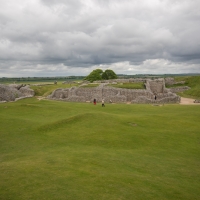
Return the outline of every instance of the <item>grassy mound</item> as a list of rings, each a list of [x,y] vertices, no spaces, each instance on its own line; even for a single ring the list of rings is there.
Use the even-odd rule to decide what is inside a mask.
[[[24,200],[29,199],[64,199],[74,200],[81,199],[99,199],[112,200],[119,199],[124,200],[131,199],[198,199],[200,195],[199,185],[200,169],[199,171],[200,159],[199,130],[200,106],[189,106],[173,105],[159,106],[143,105],[107,104],[103,109],[100,104],[80,103],[58,102],[44,100],[39,102],[36,98],[29,98],[12,103],[0,104],[0,194],[0,199]]]

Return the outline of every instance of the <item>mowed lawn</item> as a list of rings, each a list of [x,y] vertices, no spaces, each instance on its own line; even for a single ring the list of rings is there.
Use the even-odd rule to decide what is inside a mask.
[[[99,103],[95,106],[90,103],[74,103],[43,100],[39,101],[35,98],[30,98],[11,103],[0,104],[0,200],[49,200],[53,199],[64,200],[106,200],[163,199],[184,199],[193,200],[200,199],[200,106],[190,105],[169,105],[159,106],[123,104],[107,104],[103,109]]]

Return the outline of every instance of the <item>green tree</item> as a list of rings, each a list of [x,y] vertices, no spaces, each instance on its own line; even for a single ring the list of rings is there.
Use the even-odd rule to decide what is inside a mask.
[[[107,80],[110,79],[117,79],[117,76],[113,70],[107,69],[107,71],[106,69],[104,73],[103,71],[102,78],[103,79]]]
[[[111,79],[117,79],[117,76],[114,71],[109,69],[105,70],[105,71],[104,73],[101,69],[98,69],[94,70],[84,79],[89,81],[92,82],[98,80],[102,80],[102,79],[106,80]]]
[[[96,80],[102,80],[102,76],[103,72],[101,69],[98,69],[94,70],[84,79],[89,81],[92,82]]]

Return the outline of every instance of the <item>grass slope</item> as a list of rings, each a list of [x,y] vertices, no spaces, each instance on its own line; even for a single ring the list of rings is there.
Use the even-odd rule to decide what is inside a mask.
[[[17,200],[36,199],[68,199],[72,200],[83,199],[91,200],[96,199],[108,200],[147,199],[198,199],[200,195],[199,185],[200,181],[200,159],[199,130],[200,106],[190,106],[172,105],[160,106],[142,105],[108,104],[103,109],[100,104],[95,105],[83,103],[72,103],[48,101],[39,101],[35,98],[31,98],[12,103],[0,104],[0,199],[4,200],[9,199]]]
[[[191,77],[176,77],[176,81],[185,81],[185,84],[183,85],[191,87],[191,89],[183,92],[184,93],[179,93],[179,95],[184,97],[193,98],[200,99],[200,76],[195,76]],[[180,86],[179,84],[178,86]]]
[[[56,83],[58,84],[45,85],[37,86],[33,86],[32,84],[31,89],[33,89],[35,92],[35,96],[43,96],[45,97],[49,95],[55,90],[59,88],[65,89],[63,88],[68,88],[79,85],[76,83],[67,84],[63,84],[60,82]]]

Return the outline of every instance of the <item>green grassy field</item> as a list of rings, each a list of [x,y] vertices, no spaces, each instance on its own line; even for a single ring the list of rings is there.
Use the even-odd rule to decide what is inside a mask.
[[[157,106],[147,105],[117,104],[107,104],[103,109],[100,104],[94,105],[90,103],[74,103],[43,100],[39,101],[35,98],[30,98],[11,103],[0,104],[0,200],[25,200],[30,199],[34,200],[43,199],[75,200],[79,199],[84,200],[102,200],[163,199],[185,199],[192,200],[200,198],[200,126],[199,122],[200,116],[200,106],[172,105]]]

